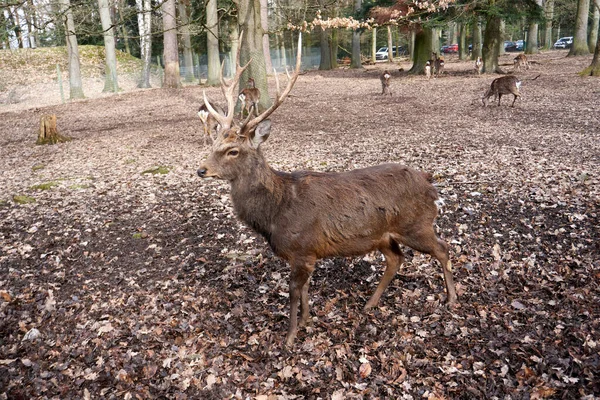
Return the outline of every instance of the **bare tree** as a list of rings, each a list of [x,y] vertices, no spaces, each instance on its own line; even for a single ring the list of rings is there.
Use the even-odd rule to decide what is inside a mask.
[[[217,0],[208,0],[206,4],[206,17],[207,39],[208,76],[207,85],[216,85],[220,84],[219,74],[220,70],[219,43],[218,13],[217,10]]]
[[[151,87],[150,82],[151,50],[151,0],[136,0],[137,15],[140,39],[140,44],[141,58],[143,63],[142,68],[142,72],[140,80],[138,84],[139,88],[147,88]]]
[[[589,49],[587,41],[587,35],[588,19],[590,0],[578,0],[577,7],[577,15],[575,23],[575,33],[572,46],[567,56],[576,56],[589,54]]]
[[[544,37],[544,48],[549,49],[553,46],[552,39],[552,23],[554,16],[554,0],[546,0],[544,7],[544,11],[546,22]]]
[[[590,29],[588,41],[588,45],[590,52],[594,52],[598,37],[598,33],[600,22],[600,0],[594,0],[592,8],[593,8],[593,14],[592,23]]]
[[[164,50],[164,78],[163,87],[168,88],[178,88],[181,86],[180,77],[177,35],[176,14],[176,9],[175,0],[165,0],[162,6]]]
[[[80,65],[79,52],[73,16],[71,8],[70,0],[60,0],[60,7],[61,13],[65,27],[65,32],[68,54],[69,77],[70,89],[70,99],[79,99],[85,97],[83,92]]]
[[[260,0],[261,10],[261,23],[263,31],[263,49],[265,61],[265,65],[267,74],[273,73],[273,69],[272,62],[270,54],[270,45],[268,31],[268,7],[267,0]]]
[[[113,23],[112,24],[108,0],[98,0],[99,11],[103,33],[105,52],[105,83],[103,92],[118,92],[119,88],[118,89],[117,69],[115,43]]]
[[[191,82],[195,80],[193,69],[193,59],[191,41],[188,12],[189,4],[189,0],[180,0],[178,5],[180,21],[181,21],[180,27],[183,49],[184,78],[184,82]]]
[[[358,29],[353,31],[352,42],[351,64],[351,68],[362,68],[361,56],[360,45],[360,41],[361,33]],[[357,12],[361,10],[362,6],[362,0],[355,0],[354,11]]]

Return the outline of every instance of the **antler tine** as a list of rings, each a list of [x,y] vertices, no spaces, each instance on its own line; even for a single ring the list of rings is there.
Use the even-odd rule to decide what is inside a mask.
[[[228,119],[227,117],[222,115],[214,109],[207,98],[205,91],[203,91],[203,95],[204,103],[206,107],[209,112],[217,121],[221,126],[221,127],[226,129],[230,128],[232,120],[233,119],[229,120]]]
[[[261,114],[244,125],[239,129],[249,131],[256,127],[261,122],[270,116],[272,112],[276,110],[283,102],[293,87],[300,71],[301,65],[301,57],[302,35],[300,32],[298,40],[298,47],[297,54],[295,71],[288,81],[288,83],[282,94],[279,93],[279,84],[276,73],[275,75],[277,90],[276,98],[271,107],[270,107]]]

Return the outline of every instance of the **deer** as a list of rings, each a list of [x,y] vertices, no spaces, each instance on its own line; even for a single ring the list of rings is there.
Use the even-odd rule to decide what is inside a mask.
[[[203,140],[205,146],[209,140],[212,144],[212,135],[216,130],[218,126],[217,120],[209,113],[206,105],[202,104],[199,108],[198,115],[202,122],[204,135],[203,136]],[[213,108],[224,115],[225,111],[221,107],[215,104],[212,104]]]
[[[391,89],[390,87],[390,83],[391,75],[388,70],[384,70],[382,74],[380,75],[380,79],[382,87],[382,93],[380,94],[385,95],[386,91],[391,97],[392,95]]]
[[[481,74],[483,71],[483,62],[481,57],[477,57],[476,61],[475,62],[475,69],[478,75],[482,75]]]
[[[493,80],[489,88],[486,92],[482,98],[483,106],[487,106],[486,101],[489,97],[493,96],[498,97],[498,106],[500,106],[501,99],[502,95],[507,94],[513,94],[514,98],[511,107],[514,107],[515,102],[517,98],[521,96],[519,90],[520,86],[521,86],[523,82],[513,75],[507,75]],[[542,75],[538,75],[534,78],[529,78],[526,80],[535,80]]]
[[[431,77],[431,62],[429,61],[427,61],[424,68],[426,77],[429,80]]]
[[[435,76],[439,77],[439,75],[443,73],[445,64],[444,59],[438,56],[437,52],[432,52],[432,59],[428,60],[433,67],[432,73]]]
[[[249,78],[247,83],[247,87],[240,92],[239,97],[243,104],[243,107],[240,111],[240,118],[243,114],[243,111],[246,110],[247,114],[251,114],[251,109],[258,117],[258,103],[260,99],[260,90],[256,86],[255,82],[253,78]]]
[[[438,212],[436,202],[439,198],[430,174],[399,164],[384,164],[344,172],[280,171],[271,168],[260,148],[271,135],[271,122],[268,118],[285,100],[295,83],[301,68],[301,36],[299,36],[295,69],[282,93],[276,76],[276,96],[271,106],[256,117],[234,122],[233,111],[235,87],[244,68],[239,65],[239,54],[234,78],[223,90],[228,106],[226,115],[212,108],[204,92],[204,101],[210,113],[220,124],[210,152],[197,171],[198,177],[229,181],[231,201],[237,217],[265,239],[275,255],[285,260],[290,265],[289,296],[290,319],[283,346],[292,347],[300,327],[306,325],[309,319],[309,283],[317,260],[328,257],[358,256],[378,250],[384,255],[386,263],[385,271],[375,291],[365,305],[365,311],[374,308],[404,261],[402,244],[429,255],[441,262],[448,304],[456,304],[457,300],[448,245],[435,233],[434,222]]]
[[[526,54],[518,54],[514,59],[514,70],[516,71],[520,71],[521,67],[525,67],[525,69],[529,70],[529,64],[525,55]]]

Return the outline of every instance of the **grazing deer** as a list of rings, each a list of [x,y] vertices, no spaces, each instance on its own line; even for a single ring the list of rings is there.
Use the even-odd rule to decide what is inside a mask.
[[[482,99],[483,105],[486,106],[486,101],[489,97],[494,96],[498,96],[498,106],[500,106],[501,97],[505,94],[513,94],[514,96],[513,102],[510,107],[513,107],[517,97],[520,97],[519,88],[521,86],[521,82],[516,76],[512,75],[508,75],[493,80],[489,89],[484,95]]]
[[[520,71],[522,66],[523,67],[528,70],[529,68],[529,64],[525,55],[526,54],[518,54],[514,59],[514,70],[516,71]]]
[[[338,173],[324,173],[308,171],[283,172],[275,170],[269,165],[260,148],[270,135],[271,123],[267,118],[283,103],[297,79],[301,64],[301,36],[298,47],[295,71],[288,81],[287,87],[280,93],[277,79],[277,92],[273,105],[258,116],[240,123],[233,120],[233,92],[242,72],[248,66],[240,67],[238,52],[237,71],[232,83],[224,88],[229,112],[225,115],[217,112],[210,104],[204,93],[205,104],[220,126],[210,154],[197,171],[200,177],[229,180],[233,205],[238,218],[264,237],[275,254],[287,261],[291,268],[289,288],[290,308],[290,322],[284,345],[291,346],[297,334],[298,324],[298,310],[300,310],[300,325],[306,324],[309,318],[308,297],[309,281],[317,260],[325,257],[362,255],[375,250],[382,251],[388,266],[375,292],[366,304],[365,309],[376,306],[382,294],[393,278],[404,260],[401,244],[431,255],[442,264],[448,303],[456,303],[457,299],[447,244],[436,236],[434,225],[438,210],[435,203],[438,198],[437,191],[431,183],[431,175],[397,164],[388,164]]]
[[[212,136],[216,132],[218,125],[217,120],[210,114],[206,105],[202,104],[199,108],[198,115],[202,122],[204,131],[203,140],[205,146],[209,140],[212,144]],[[215,104],[212,104],[213,108],[220,113],[224,114],[225,112],[222,108]]]
[[[477,57],[475,64],[475,69],[478,75],[479,75],[482,73],[483,69],[483,62],[481,58],[482,57]]]
[[[386,95],[386,91],[391,97],[392,95],[390,84],[391,74],[387,71],[389,70],[384,70],[384,72],[380,75],[380,79],[382,87],[382,95]]]
[[[427,79],[429,80],[431,77],[431,62],[429,61],[427,61],[424,68],[425,70],[425,74]]]
[[[256,116],[258,116],[258,103],[260,99],[260,90],[256,87],[255,82],[253,78],[249,78],[247,84],[247,88],[243,89],[239,94],[239,98],[242,102],[244,106],[240,111],[240,117],[244,116],[243,115],[243,111],[246,110],[247,114],[250,115],[251,111],[255,113]]]

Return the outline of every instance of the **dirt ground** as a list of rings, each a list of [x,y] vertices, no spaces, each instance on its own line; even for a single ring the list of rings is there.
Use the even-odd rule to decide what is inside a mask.
[[[195,171],[210,149],[203,142],[197,111],[203,91],[221,103],[220,89],[189,86],[183,89],[134,91],[61,105],[11,105],[0,109],[0,399],[148,399],[571,399],[594,399],[600,392],[600,80],[576,76],[592,57],[569,59],[563,50],[530,56],[535,63],[519,76],[526,79],[514,109],[506,97],[500,105],[481,106],[480,98],[495,76],[475,75],[472,64],[447,57],[447,75],[430,80],[393,69],[392,97],[381,96],[378,75],[386,63],[362,70],[310,71],[300,77],[288,99],[273,115],[273,131],[262,149],[274,169],[341,171],[395,161],[432,173],[444,203],[437,221],[439,235],[450,244],[460,308],[446,307],[441,268],[428,256],[406,249],[407,261],[374,310],[366,314],[362,309],[381,276],[384,261],[379,254],[319,261],[310,289],[312,323],[300,332],[292,350],[281,347],[288,324],[288,266],[273,255],[264,240],[240,223],[232,210],[227,182],[199,179]],[[35,146],[40,116],[55,112],[60,132],[73,138],[72,142],[51,146]],[[514,55],[505,55],[500,62],[509,65]]]

